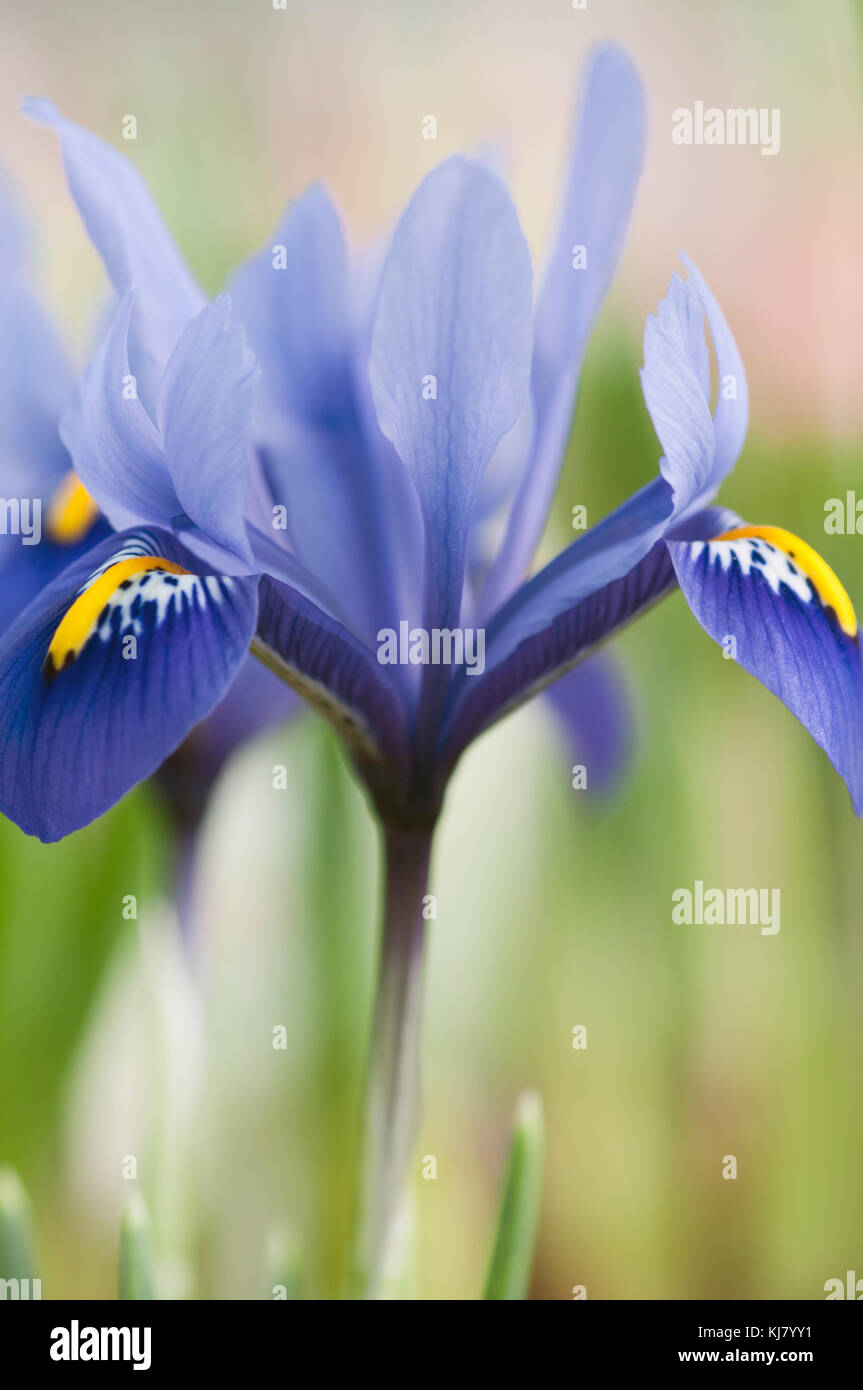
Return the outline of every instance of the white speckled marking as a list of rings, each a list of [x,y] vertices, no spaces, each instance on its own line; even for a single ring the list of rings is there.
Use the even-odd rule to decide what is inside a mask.
[[[736,559],[744,577],[749,578],[754,571],[762,575],[774,593],[778,595],[782,584],[790,589],[803,603],[810,604],[813,598],[813,588],[807,575],[781,548],[761,538],[748,537],[736,539],[692,543],[691,554],[693,560],[698,559],[706,545],[708,550],[708,564],[720,563],[724,572],[728,572],[732,564],[732,559]]]
[[[170,610],[181,612],[186,604],[203,612],[210,602],[220,604],[225,593],[233,590],[234,582],[229,576],[178,575],[158,569],[150,569],[128,579],[113,592],[87,637],[87,642],[96,632],[103,643],[128,634],[143,635],[144,625],[140,613],[133,615],[132,609],[139,595],[142,602],[156,607],[151,630],[160,627]],[[121,561],[133,558],[158,556],[156,548],[142,537],[129,542],[107,559],[87,580],[76,597],[84,593],[102,574]],[[115,615],[118,611],[121,615],[117,627]]]

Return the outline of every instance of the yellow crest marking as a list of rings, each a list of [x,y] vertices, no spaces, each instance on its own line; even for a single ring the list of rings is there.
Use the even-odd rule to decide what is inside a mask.
[[[788,556],[811,581],[824,605],[832,608],[841,627],[846,634],[852,637],[857,634],[858,624],[853,604],[840,580],[830,566],[809,544],[783,528],[771,526],[744,526],[727,531],[712,539],[719,541],[730,541],[749,538],[761,539],[775,546]]]
[[[178,575],[185,575],[191,572],[176,564],[160,557],[137,556],[122,560],[110,566],[79,594],[62,619],[53,636],[45,661],[44,672],[50,677],[75,660],[91,634],[105,605],[124,581],[132,579],[146,571],[155,569]]]
[[[60,544],[73,545],[85,537],[99,516],[99,508],[73,470],[69,470],[64,476],[49,504],[46,520],[46,528],[51,539]]]

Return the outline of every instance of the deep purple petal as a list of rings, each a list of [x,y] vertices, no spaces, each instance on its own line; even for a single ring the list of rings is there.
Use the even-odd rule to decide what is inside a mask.
[[[728,654],[772,691],[803,724],[846,782],[857,814],[863,813],[863,685],[859,633],[850,602],[830,570],[804,542],[776,528],[742,528],[760,533],[702,542],[669,542],[669,548],[680,586],[697,620]]]
[[[635,494],[612,513],[581,536],[515,593],[493,618],[488,628],[486,662],[489,669],[501,663],[524,641],[548,628],[558,615],[566,613],[590,596],[630,572],[664,535],[673,515],[673,502],[668,484],[659,477]]]
[[[571,669],[577,661],[624,624],[676,587],[676,579],[666,545],[660,541],[626,575],[593,592],[574,607],[557,615],[545,629],[522,641],[506,659],[479,678],[462,677],[453,687],[447,720],[441,742],[441,762],[447,774],[464,748],[487,727]],[[493,631],[489,630],[489,643],[493,642]]]
[[[157,557],[190,569],[194,559],[166,533],[142,530],[111,537],[70,566],[29,606],[0,643],[0,701],[5,745],[0,770],[0,809],[28,833],[52,842],[97,818],[137,782],[150,775],[221,699],[243,660],[255,628],[258,580],[146,570],[112,591],[91,624],[85,625],[75,658],[64,664],[62,648],[57,654],[60,670],[49,656],[61,621],[85,589],[99,582],[95,575],[123,559]]]
[[[405,781],[409,757],[409,731],[405,709],[396,687],[387,679],[374,654],[337,623],[295,590],[266,576],[261,581],[257,637],[291,686],[334,724],[371,782]]]

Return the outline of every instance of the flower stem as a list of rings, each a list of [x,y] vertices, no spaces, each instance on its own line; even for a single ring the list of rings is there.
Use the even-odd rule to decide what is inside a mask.
[[[373,1299],[380,1297],[404,1196],[408,1168],[419,1125],[419,1053],[421,988],[425,921],[423,911],[431,848],[431,832],[383,828],[384,867],[384,907],[378,982],[367,1070],[353,1284],[354,1296]]]

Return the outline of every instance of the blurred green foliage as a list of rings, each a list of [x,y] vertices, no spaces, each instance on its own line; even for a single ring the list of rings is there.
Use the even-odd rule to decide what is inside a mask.
[[[39,1176],[56,1162],[58,1114],[69,1066],[114,947],[135,926],[123,917],[123,896],[133,894],[144,904],[167,879],[163,829],[159,813],[146,793],[135,793],[96,824],[55,845],[43,846],[0,817],[0,864],[2,868],[2,910],[0,920],[0,1158],[27,1175]]]

